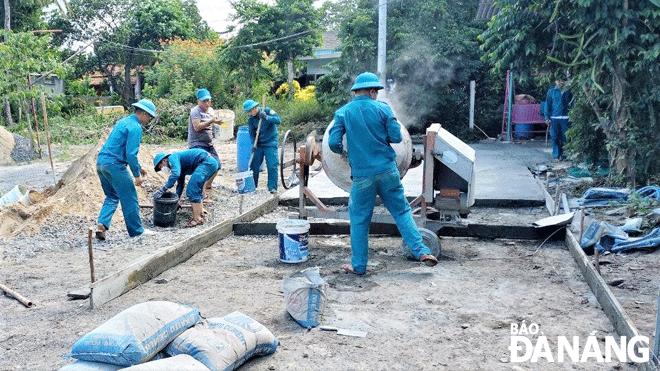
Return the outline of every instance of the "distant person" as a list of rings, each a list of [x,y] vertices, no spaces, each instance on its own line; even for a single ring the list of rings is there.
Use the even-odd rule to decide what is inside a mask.
[[[438,260],[423,243],[423,239],[413,219],[410,206],[405,197],[396,162],[396,153],[390,144],[402,142],[400,125],[387,104],[376,100],[379,90],[384,88],[375,73],[365,72],[357,77],[351,89],[355,95],[353,100],[335,112],[334,123],[329,133],[329,147],[334,153],[343,154],[346,149],[351,171],[352,185],[349,198],[350,233],[352,254],[351,263],[342,267],[345,271],[360,275],[365,274],[368,260],[368,235],[377,194],[381,197],[383,203],[394,218],[403,239],[415,258],[429,266],[435,266]],[[345,133],[347,148],[342,143]]]
[[[204,185],[212,175],[217,172],[219,166],[215,158],[205,151],[201,149],[189,149],[179,152],[175,152],[168,155],[161,153],[157,154],[154,159],[154,170],[157,172],[165,168],[169,169],[170,174],[165,185],[153,194],[154,200],[159,198],[170,188],[177,184],[176,192],[179,197],[182,195],[185,184],[186,175],[191,175],[186,190],[186,194],[192,205],[192,218],[186,227],[193,227],[204,224],[202,202],[204,195]]]
[[[248,123],[249,133],[254,150],[252,161],[249,166],[253,173],[255,187],[258,186],[259,170],[265,158],[268,175],[267,188],[271,194],[277,194],[278,182],[277,172],[278,164],[278,156],[277,152],[278,142],[277,126],[281,121],[280,117],[275,111],[268,107],[261,108],[257,102],[253,100],[246,100],[243,104],[244,111],[249,114]],[[260,124],[259,136],[256,140],[256,134]],[[254,148],[255,139],[257,142],[256,148]]]
[[[98,223],[95,235],[98,240],[105,240],[107,231],[110,227],[112,217],[120,203],[129,236],[133,237],[145,234],[152,234],[156,232],[143,228],[140,216],[138,199],[135,186],[141,186],[146,172],[141,167],[138,160],[138,153],[142,137],[142,126],[147,124],[150,120],[156,116],[156,107],[149,99],[143,99],[131,105],[136,109],[134,113],[118,121],[98,154],[97,163],[97,173],[100,179],[102,188],[106,197],[98,217]],[[129,167],[134,178],[130,176],[127,166]]]
[[[189,148],[199,148],[208,152],[218,162],[218,171],[221,167],[221,163],[218,155],[213,145],[214,132],[213,125],[222,123],[222,120],[216,118],[214,109],[211,106],[212,98],[208,90],[203,88],[196,91],[197,105],[190,110],[188,125],[188,140]],[[204,189],[211,189],[213,181],[217,172],[208,179]]]
[[[550,125],[549,130],[553,147],[552,158],[558,161],[566,160],[563,149],[566,139],[566,132],[570,126],[568,111],[572,103],[572,95],[570,91],[566,90],[562,90],[565,86],[565,82],[562,78],[558,76],[555,81],[556,85],[548,90],[546,98],[546,109],[544,113],[546,124]]]

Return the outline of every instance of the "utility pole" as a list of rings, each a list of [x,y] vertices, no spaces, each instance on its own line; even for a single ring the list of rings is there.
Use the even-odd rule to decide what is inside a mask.
[[[378,43],[377,66],[377,74],[384,87],[386,83],[386,44],[387,36],[386,38],[387,22],[387,0],[379,0],[378,11],[379,16],[378,31]]]

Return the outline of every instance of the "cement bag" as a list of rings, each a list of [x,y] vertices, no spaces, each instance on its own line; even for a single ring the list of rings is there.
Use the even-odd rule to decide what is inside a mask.
[[[209,371],[209,369],[203,364],[187,354],[183,354],[172,357],[164,358],[150,361],[141,364],[122,369],[122,371],[163,371],[167,370],[186,371]]]
[[[144,362],[150,359],[162,349],[173,339],[184,331],[192,326],[201,318],[197,309],[175,303],[164,301],[152,301],[135,305],[121,312],[77,341],[73,346],[71,356],[80,360],[109,363],[124,366],[129,366]]]
[[[231,371],[242,365],[245,361],[253,356],[260,356],[274,353],[279,343],[276,337],[266,328],[258,322],[242,313],[237,311],[224,316],[201,321],[196,325],[186,331],[171,342],[165,349],[169,355],[187,354],[201,362],[212,371]]]
[[[326,294],[327,282],[320,277],[318,266],[301,271],[301,276],[295,276],[284,278],[283,285],[284,298],[287,312],[301,325],[306,328],[310,328],[319,325],[326,303]]]
[[[66,365],[59,369],[59,371],[114,371],[124,368],[121,366],[98,362],[91,362],[77,360]]]

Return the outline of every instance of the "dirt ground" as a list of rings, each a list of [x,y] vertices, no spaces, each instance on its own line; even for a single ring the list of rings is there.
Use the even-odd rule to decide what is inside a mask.
[[[602,347],[605,337],[616,333],[597,302],[563,243],[515,240],[483,240],[467,238],[441,238],[443,258],[437,266],[430,268],[402,258],[400,238],[371,236],[369,274],[359,277],[341,272],[338,267],[350,257],[349,236],[310,236],[310,258],[302,264],[280,263],[276,236],[229,237],[203,250],[184,263],[96,309],[90,310],[88,300],[67,300],[67,292],[90,282],[86,228],[93,224],[96,215],[68,217],[55,213],[40,220],[39,231],[6,237],[0,241],[0,281],[36,303],[29,309],[10,297],[0,296],[0,370],[56,370],[72,360],[63,357],[80,337],[132,305],[149,300],[166,300],[195,306],[205,318],[221,316],[237,310],[257,319],[277,336],[281,344],[273,355],[249,360],[240,370],[635,370],[636,366],[623,362],[598,363],[592,357],[587,363],[510,362],[511,324],[536,323],[555,349],[557,336],[579,336],[583,343],[588,335],[596,335]],[[113,273],[135,259],[199,232],[238,213],[239,198],[234,182],[236,142],[230,141],[218,147],[223,166],[211,198],[216,202],[206,205],[210,215],[208,224],[196,229],[181,228],[190,215],[182,211],[174,228],[152,227],[150,209],[141,212],[146,225],[159,233],[129,240],[121,223],[115,220],[106,242],[95,242],[95,266],[97,279]],[[657,288],[657,252],[604,256],[603,276],[625,280],[613,289],[643,334],[652,338]],[[283,278],[314,265],[320,267],[321,276],[328,282],[327,307],[321,324],[368,332],[366,338],[337,335],[333,332],[302,328],[285,311],[282,284]],[[259,191],[243,200],[245,210],[270,197],[263,189],[264,173]],[[287,211],[281,209],[264,219],[278,219]],[[153,155],[164,148],[144,147]],[[3,172],[17,169],[0,167],[0,179]],[[161,180],[154,178],[152,191]],[[497,214],[516,213],[508,209]],[[81,156],[90,148],[80,148]]]

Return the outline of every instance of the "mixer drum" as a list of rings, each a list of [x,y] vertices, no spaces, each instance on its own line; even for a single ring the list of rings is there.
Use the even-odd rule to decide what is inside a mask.
[[[322,162],[323,169],[330,180],[338,187],[347,192],[350,192],[352,183],[351,176],[351,169],[346,157],[344,157],[331,151],[328,144],[330,128],[334,125],[334,119],[328,126],[324,134],[321,148]],[[396,164],[400,174],[400,178],[403,178],[410,166],[413,155],[411,138],[406,128],[400,124],[402,140],[400,143],[392,143],[391,146],[395,151],[396,155]],[[346,134],[343,137],[343,147],[347,149],[346,140]]]

